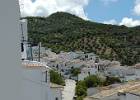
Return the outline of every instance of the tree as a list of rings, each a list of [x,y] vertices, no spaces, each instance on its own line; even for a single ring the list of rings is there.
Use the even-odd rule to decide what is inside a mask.
[[[92,76],[87,76],[89,77],[85,78],[85,83],[88,88],[93,87],[97,87],[97,86],[102,84],[102,81],[98,76],[94,75],[90,75]]]
[[[105,86],[110,85],[116,83],[120,83],[122,81],[117,77],[110,77],[108,76],[107,75],[106,80],[104,83]]]
[[[77,76],[80,72],[80,68],[72,68],[71,71],[72,76]]]
[[[50,72],[50,81],[53,83],[55,83],[59,85],[65,85],[65,82],[61,75],[59,73],[52,70]]]
[[[87,89],[86,85],[84,81],[80,81],[77,83],[76,90],[76,94],[78,97],[81,96],[86,96],[87,94]]]

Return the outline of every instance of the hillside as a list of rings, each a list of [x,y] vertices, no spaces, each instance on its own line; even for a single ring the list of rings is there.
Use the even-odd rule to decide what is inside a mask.
[[[121,61],[122,64],[127,65],[132,65],[138,62],[140,62],[140,26],[136,27],[130,28],[124,26],[106,25],[104,24],[87,21],[84,20],[74,15],[69,14],[69,13],[58,12],[54,14],[53,14],[46,18],[40,17],[27,17],[28,21],[28,29],[29,41],[36,44],[36,43],[41,42],[42,42],[43,46],[51,48],[54,52],[58,53],[61,51],[71,51],[80,50],[86,52],[94,52],[102,58],[108,59],[111,60],[113,59]]]

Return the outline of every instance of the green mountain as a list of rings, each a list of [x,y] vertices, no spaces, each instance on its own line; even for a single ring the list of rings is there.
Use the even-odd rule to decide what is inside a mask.
[[[57,12],[45,18],[43,17],[27,17],[28,21],[28,29],[29,41],[35,44],[39,42],[42,42],[43,46],[51,48],[54,52],[58,53],[61,51],[73,51],[80,50],[86,52],[93,52],[100,56],[102,58],[113,60],[113,59],[118,60],[123,64],[126,65],[132,65],[138,62],[140,62],[140,26],[136,27],[130,28],[123,26],[108,25],[84,20],[74,15],[72,15],[68,13],[61,12]]]

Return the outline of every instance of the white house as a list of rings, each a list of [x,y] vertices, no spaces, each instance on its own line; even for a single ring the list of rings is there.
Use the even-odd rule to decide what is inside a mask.
[[[98,73],[98,69],[94,67],[90,68],[85,68],[81,69],[81,73],[79,74],[78,75],[78,81],[83,80],[87,77],[91,75],[96,75]]]
[[[49,72],[50,68],[43,63],[42,63],[35,61],[28,61],[26,60],[22,62],[23,66],[22,77],[22,93],[24,100],[62,100],[62,96],[63,86],[51,83],[50,82],[50,76]]]
[[[111,76],[119,77],[120,79],[125,81],[134,80],[136,79],[136,70],[131,66],[114,66],[110,67],[106,70],[108,75]]]
[[[23,64],[22,79],[23,80],[22,83],[22,92],[24,100],[51,100],[51,95],[52,97],[50,86],[49,68],[49,67],[46,66],[41,63],[34,61],[23,61],[22,64]]]
[[[60,52],[60,54],[58,54],[58,57],[61,58],[72,60],[78,58],[76,57],[80,57],[78,56],[80,55],[75,52]]]
[[[79,53],[79,58],[82,60],[88,61],[89,60],[94,60],[98,57],[93,53],[81,53],[80,55]]]

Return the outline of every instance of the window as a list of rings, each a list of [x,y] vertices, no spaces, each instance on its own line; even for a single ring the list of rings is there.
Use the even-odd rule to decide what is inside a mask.
[[[25,51],[24,50],[24,45],[25,44],[21,43],[21,52]]]
[[[87,73],[90,75],[90,72]]]

